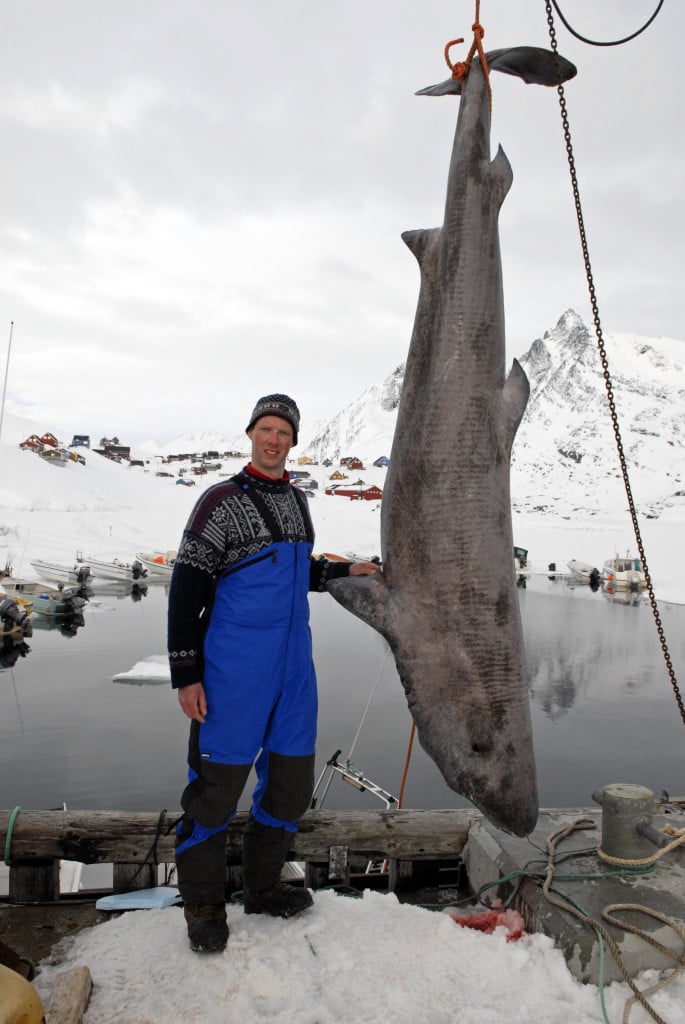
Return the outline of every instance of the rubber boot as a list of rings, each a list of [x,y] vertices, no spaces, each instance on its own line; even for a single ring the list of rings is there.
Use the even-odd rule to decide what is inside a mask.
[[[292,834],[283,829],[263,825],[250,816],[243,838],[244,913],[249,914],[267,914],[271,916],[286,918],[294,916],[309,908],[314,903],[310,891],[281,882],[280,877],[292,838]]]
[[[187,926],[190,947],[193,952],[202,953],[224,952],[229,934],[227,922],[225,904],[186,904],[184,906],[184,914]]]

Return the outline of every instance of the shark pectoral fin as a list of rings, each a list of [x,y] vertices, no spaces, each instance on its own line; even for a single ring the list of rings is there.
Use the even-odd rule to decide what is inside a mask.
[[[520,78],[527,84],[537,84],[549,86],[556,86],[574,77],[578,73],[575,65],[560,55],[555,55],[550,49],[528,46],[520,46],[489,51],[485,55],[489,70],[496,70]]]
[[[332,580],[326,584],[327,591],[345,608],[361,619],[384,636],[387,636],[390,620],[390,610],[389,589],[381,571],[369,576],[342,577]]]
[[[502,396],[510,431],[510,443],[513,443],[514,437],[525,411],[530,392],[530,385],[525,372],[518,361],[514,358],[511,370],[505,381],[502,392]]]
[[[425,255],[441,231],[441,227],[431,229],[419,229],[406,231],[401,234],[402,239],[417,259],[419,266],[422,266]]]

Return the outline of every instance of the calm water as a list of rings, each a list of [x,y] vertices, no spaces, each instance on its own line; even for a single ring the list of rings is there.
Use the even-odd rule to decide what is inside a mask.
[[[155,584],[137,602],[128,594],[96,597],[84,610],[84,625],[71,637],[55,629],[35,629],[27,656],[0,670],[0,807],[121,809],[136,810],[176,809],[185,779],[186,723],[168,684],[114,682],[112,677],[165,650],[166,588]],[[682,794],[685,734],[657,638],[650,607],[615,604],[599,593],[543,579],[518,592],[524,625],[541,806],[588,806],[592,791],[610,782],[634,782],[676,794]],[[312,623],[320,691],[320,719],[317,774],[339,747],[370,779],[397,796],[406,757],[411,723],[393,661],[380,637],[325,595],[311,595]],[[469,805],[447,788],[434,765],[415,743],[405,791],[404,806],[432,808]],[[659,606],[679,684],[685,690],[685,607]],[[326,808],[382,806],[371,794],[360,794],[336,776],[327,794]],[[357,739],[360,723],[375,683],[375,692]]]

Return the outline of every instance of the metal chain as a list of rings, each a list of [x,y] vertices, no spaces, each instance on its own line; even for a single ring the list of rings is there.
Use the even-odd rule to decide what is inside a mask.
[[[636,540],[646,581],[649,598],[660,643],[682,721],[685,726],[685,706],[682,699],[657,605],[645,554],[630,482],[614,399],[613,390],[595,290],[584,223],[564,91],[561,81],[561,72],[551,0],[545,0],[551,47],[557,62],[559,100],[567,155],[579,231],[595,329],[609,407],[623,479]]]

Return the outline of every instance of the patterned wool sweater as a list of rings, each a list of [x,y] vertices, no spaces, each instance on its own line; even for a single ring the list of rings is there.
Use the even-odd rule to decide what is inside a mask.
[[[197,503],[187,523],[176,559],[170,587],[168,607],[168,647],[172,687],[182,687],[202,680],[202,642],[211,609],[216,582],[223,571],[279,541],[313,543],[314,533],[305,495],[289,483],[288,479],[271,480],[255,474],[247,467],[227,481],[210,486]],[[324,592],[327,580],[349,575],[350,563],[311,558],[309,590]]]

